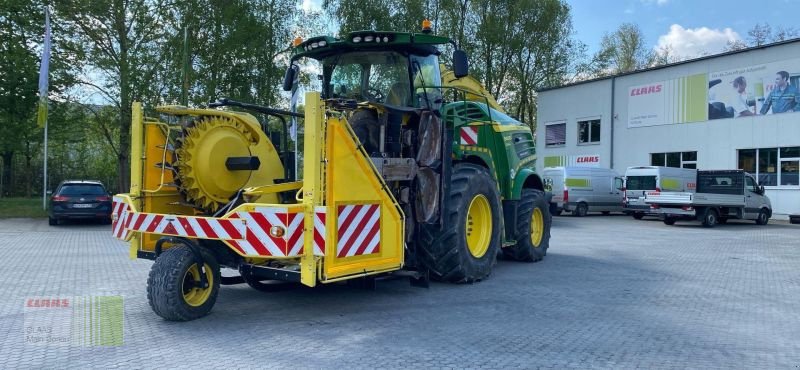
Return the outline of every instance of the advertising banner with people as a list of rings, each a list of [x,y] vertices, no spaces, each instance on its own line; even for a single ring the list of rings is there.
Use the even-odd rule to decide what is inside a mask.
[[[728,118],[734,118],[795,112],[800,112],[800,95],[798,91],[800,76],[800,58],[717,72],[709,73],[709,95],[708,120]]]
[[[738,68],[704,74],[699,74],[642,85],[628,87],[628,128],[707,121],[712,120],[800,112],[800,59],[788,60]]]

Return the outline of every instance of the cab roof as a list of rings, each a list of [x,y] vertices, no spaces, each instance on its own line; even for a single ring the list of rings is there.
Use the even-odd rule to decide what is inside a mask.
[[[317,36],[304,41],[292,48],[292,60],[307,57],[315,59],[320,59],[343,52],[373,50],[388,50],[405,51],[422,54],[438,54],[436,46],[454,42],[450,38],[423,33],[412,33],[381,31],[354,31],[340,38],[329,36]]]

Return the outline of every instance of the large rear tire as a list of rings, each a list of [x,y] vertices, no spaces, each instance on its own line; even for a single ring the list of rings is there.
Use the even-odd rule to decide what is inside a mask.
[[[633,218],[637,220],[641,220],[644,216],[644,213],[642,212],[634,212],[633,214]]]
[[[501,241],[501,231],[503,227],[501,213],[501,205],[496,182],[482,166],[466,163],[454,165],[449,194],[446,197],[448,204],[447,214],[443,217],[444,230],[439,230],[437,225],[422,225],[419,247],[420,262],[429,270],[433,279],[457,283],[469,283],[482,280],[489,276],[496,261],[498,251]]]
[[[201,249],[202,257],[204,261],[204,270],[208,284],[207,288],[200,287],[200,271],[197,266],[193,251],[187,245],[175,245],[162,253],[155,261],[150,272],[147,285],[148,299],[150,306],[156,314],[169,321],[190,321],[207,315],[215,303],[219,289],[220,281],[220,268],[213,255]]]
[[[548,210],[548,208],[544,193],[538,190],[532,189],[523,189],[519,206],[517,210],[517,224],[515,230],[515,240],[518,242],[514,245],[503,249],[504,255],[509,258],[514,260],[528,262],[536,262],[542,260],[546,254],[549,245],[552,217]]]

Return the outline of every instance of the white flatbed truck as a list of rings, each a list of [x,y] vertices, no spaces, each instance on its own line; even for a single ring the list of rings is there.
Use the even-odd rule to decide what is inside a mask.
[[[653,191],[645,193],[645,203],[650,205],[651,213],[659,214],[665,224],[672,225],[679,220],[700,220],[705,227],[712,227],[718,223],[724,223],[730,219],[740,219],[753,220],[760,225],[766,225],[772,214],[771,200],[764,194],[764,187],[758,184],[755,178],[750,174],[742,170],[715,170],[713,171],[697,171],[697,192],[663,192]]]

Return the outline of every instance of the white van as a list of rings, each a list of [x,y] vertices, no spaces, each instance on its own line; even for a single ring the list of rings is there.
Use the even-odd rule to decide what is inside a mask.
[[[604,214],[623,211],[623,179],[614,170],[602,168],[582,167],[550,167],[543,170],[542,175],[546,190],[550,191],[553,195],[551,202],[551,213],[557,215],[564,211],[572,212],[574,216],[584,216],[589,212],[600,212]]]
[[[650,212],[650,205],[645,202],[645,195],[648,191],[653,192],[694,192],[696,187],[697,170],[695,169],[653,166],[636,166],[632,167],[628,167],[625,174],[625,184],[624,211],[639,220],[647,214],[656,215]]]

